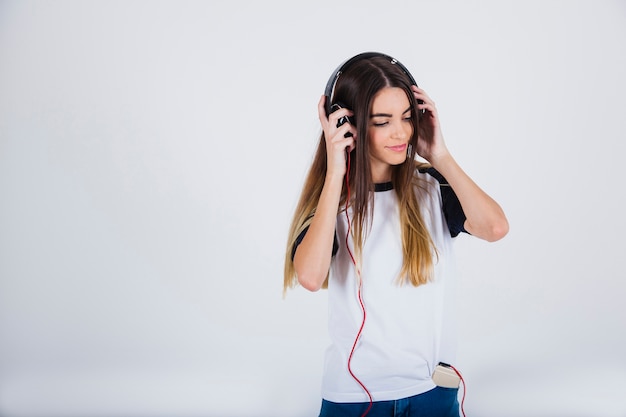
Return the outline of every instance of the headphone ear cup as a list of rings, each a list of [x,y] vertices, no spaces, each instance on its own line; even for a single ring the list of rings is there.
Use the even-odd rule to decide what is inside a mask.
[[[346,123],[353,125],[351,126],[355,126],[354,122],[352,118],[348,116],[344,116],[340,118],[339,118],[336,126],[337,128],[341,126]],[[346,106],[342,104],[344,103],[338,102],[337,103],[333,103],[331,107],[331,113],[336,111],[342,108],[346,108]]]

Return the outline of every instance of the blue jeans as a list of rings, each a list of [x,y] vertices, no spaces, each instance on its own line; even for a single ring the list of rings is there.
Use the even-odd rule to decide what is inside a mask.
[[[435,387],[434,389],[418,395],[397,400],[385,401],[375,401],[366,417],[459,417],[458,388],[449,388]],[[359,403],[337,403],[323,400],[319,417],[361,417],[369,405],[369,402]]]

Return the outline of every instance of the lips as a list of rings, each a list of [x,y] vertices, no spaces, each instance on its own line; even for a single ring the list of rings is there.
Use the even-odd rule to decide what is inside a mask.
[[[386,148],[392,151],[397,152],[405,152],[407,148],[407,144],[403,144],[401,145],[391,146],[387,146]]]

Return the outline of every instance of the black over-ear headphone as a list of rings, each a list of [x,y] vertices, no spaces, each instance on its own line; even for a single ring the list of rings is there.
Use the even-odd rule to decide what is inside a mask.
[[[350,66],[357,61],[358,61],[375,57],[383,57],[393,64],[398,66],[409,78],[412,84],[417,86],[416,81],[406,67],[396,59],[388,55],[377,52],[363,52],[348,59],[338,66],[332,74],[326,85],[324,94],[326,97],[326,102],[325,104],[327,117],[332,111],[331,106],[333,105],[332,100],[334,93],[335,86],[341,74]],[[421,104],[421,100],[417,101]]]

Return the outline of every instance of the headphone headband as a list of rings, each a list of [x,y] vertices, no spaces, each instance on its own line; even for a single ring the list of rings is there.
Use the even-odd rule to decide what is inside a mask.
[[[361,60],[376,57],[381,57],[386,59],[393,64],[398,66],[409,78],[413,85],[417,85],[417,84],[412,75],[404,65],[396,59],[388,55],[377,52],[363,52],[348,59],[339,65],[332,74],[326,85],[324,94],[326,97],[326,112],[328,116],[330,113],[331,101],[334,91],[335,86],[341,74],[354,63]]]

